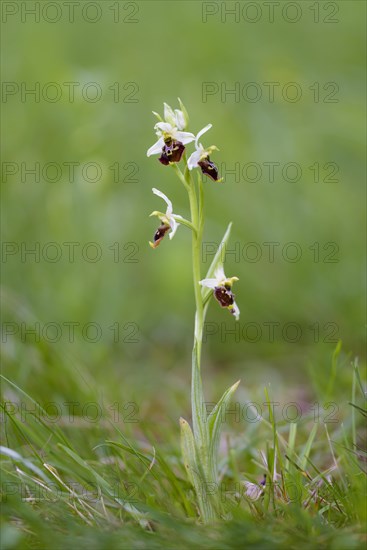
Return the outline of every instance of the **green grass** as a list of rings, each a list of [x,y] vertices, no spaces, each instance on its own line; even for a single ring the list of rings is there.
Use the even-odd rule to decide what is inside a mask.
[[[268,403],[276,400],[267,387],[262,396],[254,390],[251,401],[263,404],[262,416],[257,423],[241,421],[229,410],[220,452],[220,486],[206,488],[209,492],[219,490],[225,512],[222,521],[206,527],[201,524],[194,493],[187,480],[180,455],[178,422],[168,420],[165,424],[127,423],[116,417],[116,411],[105,408],[99,422],[91,422],[92,413],[82,416],[66,414],[58,418],[48,401],[46,410],[12,380],[2,377],[3,407],[2,448],[2,549],[40,548],[73,546],[97,548],[157,548],[161,546],[180,548],[239,548],[245,545],[251,548],[306,548],[317,545],[321,548],[362,548],[365,540],[364,528],[366,517],[366,458],[364,425],[366,406],[359,365],[340,355],[340,346],[332,359],[328,376],[334,373],[337,382],[331,386],[329,400],[337,405],[337,414],[330,417],[315,407],[304,413],[298,422],[288,422]],[[261,496],[255,500],[246,495],[245,480],[259,484],[266,474],[266,481]],[[249,401],[242,398],[238,404],[243,408]],[[247,418],[255,418],[247,407]],[[294,417],[289,408],[288,418]]]

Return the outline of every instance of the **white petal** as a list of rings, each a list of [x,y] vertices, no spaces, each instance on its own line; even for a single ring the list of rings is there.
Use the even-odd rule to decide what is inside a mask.
[[[189,170],[192,170],[194,168],[198,167],[198,163],[200,160],[202,152],[201,148],[200,150],[196,150],[195,152],[191,154],[188,160],[188,166]]]
[[[198,133],[195,140],[196,147],[198,148],[198,142],[201,136],[205,133],[210,129],[212,128],[212,124],[209,124],[206,126],[201,130]]]
[[[160,154],[164,145],[164,141],[163,137],[160,137],[156,143],[148,149],[147,154],[148,157],[154,154]]]
[[[166,122],[159,122],[155,124],[154,128],[160,132],[158,133],[162,133],[164,132],[170,134],[170,135],[174,133],[175,128],[170,123]]]
[[[195,138],[194,134],[187,132],[176,131],[172,134],[174,138],[175,139],[179,141],[185,145],[186,144],[191,142],[195,140]]]
[[[171,240],[174,236],[180,224],[173,218],[171,216],[170,221],[171,230],[173,230],[169,233],[169,237]]]
[[[214,289],[217,285],[218,287],[218,282],[217,280],[212,278],[207,278],[209,279],[204,279],[199,282],[199,284],[208,288]]]
[[[163,199],[166,203],[167,205],[167,209],[166,213],[169,217],[170,213],[171,215],[173,210],[172,205],[172,203],[164,193],[155,188],[152,189],[152,190],[154,194],[158,196]]]
[[[216,268],[214,275],[217,281],[217,283],[222,283],[226,278],[223,267],[224,266],[220,265]]]
[[[172,109],[168,104],[164,103],[164,117],[165,121],[173,126],[177,125],[176,124],[176,120],[175,115]]]
[[[184,130],[186,123],[184,115],[182,111],[177,109],[175,109],[175,120],[176,124],[175,125],[177,126],[178,130]]]

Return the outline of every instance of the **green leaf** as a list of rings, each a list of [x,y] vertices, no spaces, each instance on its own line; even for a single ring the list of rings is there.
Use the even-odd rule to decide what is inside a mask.
[[[194,487],[201,516],[204,522],[205,523],[213,521],[218,515],[215,504],[215,497],[213,497],[211,493],[212,485],[205,476],[201,460],[198,455],[194,438],[193,433],[190,426],[186,420],[180,417],[182,456],[183,454],[184,465],[190,481],[193,486]],[[206,492],[209,488],[209,493]]]
[[[186,420],[180,417],[181,438],[182,456],[183,454],[184,465],[190,481],[197,491],[200,487],[200,475],[198,465],[196,449],[194,437],[190,426]]]
[[[209,457],[211,465],[211,469],[213,480],[217,480],[217,458],[220,436],[222,421],[222,414],[225,410],[226,407],[241,381],[239,380],[228,389],[225,392],[208,417],[209,445]]]
[[[181,439],[182,454],[185,468],[190,482],[193,486],[198,497],[198,501],[200,501],[200,496],[202,493],[202,488],[204,477],[203,473],[201,471],[200,463],[197,459],[197,452],[194,437],[190,426],[186,420],[180,417]]]
[[[305,470],[307,462],[312,448],[313,442],[317,432],[318,428],[318,424],[314,424],[314,425],[310,433],[307,441],[302,452],[300,454],[300,467]]]

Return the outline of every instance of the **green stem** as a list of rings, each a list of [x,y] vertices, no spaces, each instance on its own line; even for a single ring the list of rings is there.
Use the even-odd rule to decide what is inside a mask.
[[[195,233],[197,232],[196,227],[188,220],[187,220],[181,216],[177,215],[172,215],[173,218],[179,223],[183,225],[184,225],[190,229]]]
[[[199,282],[201,279],[200,258],[201,246],[201,235],[199,229],[202,223],[199,217],[199,215],[195,190],[193,186],[191,186],[189,192],[190,207],[194,226],[197,227],[197,234],[192,233],[192,254],[193,276],[194,291],[196,308],[195,325],[195,339],[199,345],[198,350],[201,351],[203,324],[203,305],[201,293],[201,288]],[[198,363],[198,367],[200,370],[200,358],[201,354],[199,352]]]
[[[207,494],[207,490],[213,480],[211,476],[209,454],[209,437],[206,411],[201,376],[201,359],[203,328],[205,315],[204,304],[200,285],[201,275],[201,252],[204,221],[202,179],[198,177],[198,197],[195,189],[195,185],[187,166],[184,174],[187,183],[191,214],[193,225],[197,228],[197,232],[192,234],[192,258],[194,291],[196,307],[194,337],[194,344],[192,354],[192,379],[191,390],[192,412],[193,430],[197,448],[198,457],[204,474],[202,495],[198,496],[204,522],[213,522],[217,516],[211,495]]]
[[[179,168],[176,163],[172,163],[169,165],[171,165],[175,172],[178,177],[183,184],[187,191],[189,192],[190,185],[187,183],[186,179]],[[186,158],[185,161],[186,163]]]
[[[174,166],[175,172],[187,190],[189,199],[192,225],[195,229],[192,233],[192,259],[194,291],[196,308],[194,336],[194,343],[192,353],[192,369],[191,392],[192,415],[193,431],[196,449],[197,470],[202,472],[202,485],[201,490],[197,492],[197,496],[202,518],[205,523],[213,522],[217,517],[215,501],[211,494],[211,484],[214,480],[212,474],[211,463],[209,455],[209,435],[201,375],[201,357],[203,328],[206,309],[202,295],[201,287],[199,283],[201,279],[201,250],[204,220],[203,211],[203,191],[201,177],[198,178],[198,195],[190,171],[188,170],[186,156],[184,155],[183,159],[186,165],[184,175],[176,164]]]

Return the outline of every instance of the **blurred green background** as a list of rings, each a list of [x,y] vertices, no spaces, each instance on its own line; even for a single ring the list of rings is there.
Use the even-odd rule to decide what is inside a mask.
[[[164,208],[150,190],[156,186],[172,199],[175,212],[188,216],[187,196],[171,170],[145,154],[155,140],[153,110],[162,113],[164,100],[175,108],[180,96],[190,113],[190,130],[196,133],[210,121],[214,127],[203,139],[204,145],[216,144],[221,151],[212,156],[226,178],[223,184],[206,181],[206,243],[219,242],[230,220],[234,223],[226,273],[240,277],[234,292],[242,314],[238,330],[232,317],[213,303],[209,310],[210,327],[204,354],[205,376],[215,395],[221,391],[220,372],[227,384],[240,377],[247,386],[269,383],[300,387],[309,376],[311,366],[324,370],[327,381],[330,357],[338,339],[342,339],[344,352],[352,356],[364,354],[364,177],[365,83],[363,76],[366,3],[352,0],[339,2],[296,2],[297,12],[282,1],[271,22],[267,5],[258,1],[259,11],[247,2],[75,2],[74,22],[63,3],[41,3],[39,22],[16,2],[3,3],[3,139],[3,372],[40,400],[80,398],[80,392],[98,392],[101,398],[144,401],[146,410],[159,406],[176,418],[188,404],[194,301],[192,292],[190,233],[184,228],[153,252],[148,245],[156,228],[156,219],[149,218],[150,211]],[[284,259],[282,252],[289,242],[296,243],[302,258],[294,262]],[[295,171],[281,172],[289,162],[302,169],[298,181],[291,181]],[[40,341],[24,332],[39,322]],[[266,163],[276,162],[274,182],[269,181]],[[265,243],[276,242],[274,261],[270,261]],[[296,338],[292,328],[283,335],[288,323],[296,323],[302,333]],[[24,254],[24,250],[39,246],[39,257]],[[267,323],[276,323],[273,342],[269,337]],[[253,262],[255,250],[247,245],[255,242],[262,256]],[[69,323],[76,323],[74,341],[69,341]],[[40,177],[25,172],[39,163]],[[302,97],[293,102],[295,88],[288,83],[296,83]],[[75,163],[75,177],[72,182],[67,163]],[[273,102],[269,98],[269,82],[275,83]],[[236,167],[242,172],[237,176],[224,173]],[[70,246],[75,246],[75,261],[70,261]],[[239,10],[235,16],[225,12],[229,7]],[[38,86],[36,96],[24,92]],[[257,179],[253,174],[256,167],[263,171]],[[210,82],[213,95],[204,95]],[[255,89],[263,95],[253,102]],[[238,96],[224,92],[237,88]],[[224,331],[240,330],[237,336]]]

